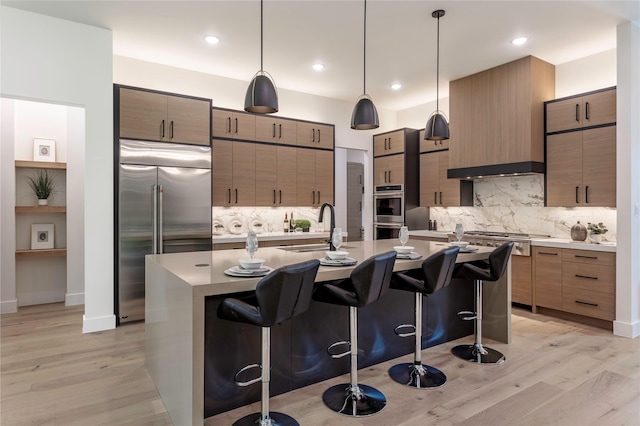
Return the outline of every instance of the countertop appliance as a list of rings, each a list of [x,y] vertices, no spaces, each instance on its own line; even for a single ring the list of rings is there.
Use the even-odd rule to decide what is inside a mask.
[[[531,238],[549,238],[549,235],[539,235],[519,233],[482,231],[465,231],[462,241],[467,241],[472,245],[493,247],[497,247],[507,241],[514,241],[514,247],[511,255],[522,256],[531,256]],[[448,236],[448,241],[455,241],[457,240],[454,234],[450,233]]]
[[[145,255],[150,254],[212,250],[211,177],[211,147],[144,141],[120,140],[120,163],[118,172],[117,229],[116,253],[118,258],[115,290],[116,312],[118,323],[140,320],[144,319],[145,267]]]

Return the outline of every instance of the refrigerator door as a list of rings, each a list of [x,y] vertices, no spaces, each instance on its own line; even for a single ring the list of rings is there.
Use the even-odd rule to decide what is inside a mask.
[[[157,167],[152,166],[120,165],[119,218],[119,240],[118,279],[118,316],[120,322],[134,321],[144,319],[145,255],[152,253],[154,205],[154,189],[157,185]]]
[[[158,167],[158,184],[160,188],[159,208],[161,244],[161,253],[167,253],[212,250],[211,228],[212,224],[211,207],[211,169],[168,167]]]

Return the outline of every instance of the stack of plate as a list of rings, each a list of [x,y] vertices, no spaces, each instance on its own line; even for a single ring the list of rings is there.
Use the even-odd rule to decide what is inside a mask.
[[[223,272],[227,275],[237,277],[257,277],[266,275],[273,270],[272,268],[265,266],[259,268],[253,269],[245,269],[238,265],[227,269]]]

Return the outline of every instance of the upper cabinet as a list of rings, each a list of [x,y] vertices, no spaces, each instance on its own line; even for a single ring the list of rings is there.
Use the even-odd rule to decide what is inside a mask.
[[[395,131],[374,136],[374,157],[385,155],[403,153],[405,149],[405,129]]]
[[[547,133],[600,125],[612,123],[616,123],[616,91],[612,89],[608,89],[603,91],[594,92],[566,99],[553,101],[546,103],[547,118],[546,129]]]
[[[455,81],[450,82],[450,132],[455,142],[450,143],[450,152],[448,176],[462,178],[469,176],[490,175],[510,173],[544,172],[544,101],[555,98],[555,66],[534,57],[529,56]]]
[[[229,138],[255,141],[256,133],[255,129],[256,125],[256,116],[253,114],[235,111],[213,108],[212,113],[213,117],[212,121],[213,125],[212,132],[214,138]]]
[[[285,119],[269,116],[258,115],[255,117],[256,123],[256,141],[267,142],[289,145],[297,145],[297,125],[296,121],[289,119]]]
[[[334,149],[334,126],[308,122],[297,122],[297,145],[315,148]]]
[[[119,93],[119,137],[155,141],[205,145],[211,145],[211,100],[115,86]]]

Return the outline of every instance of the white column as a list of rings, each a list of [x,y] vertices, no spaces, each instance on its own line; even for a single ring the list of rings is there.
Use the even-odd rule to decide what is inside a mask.
[[[640,187],[640,114],[640,28],[637,23],[628,22],[618,26],[617,31],[617,210],[616,317],[614,324],[614,334],[632,338],[640,335],[640,261]]]

